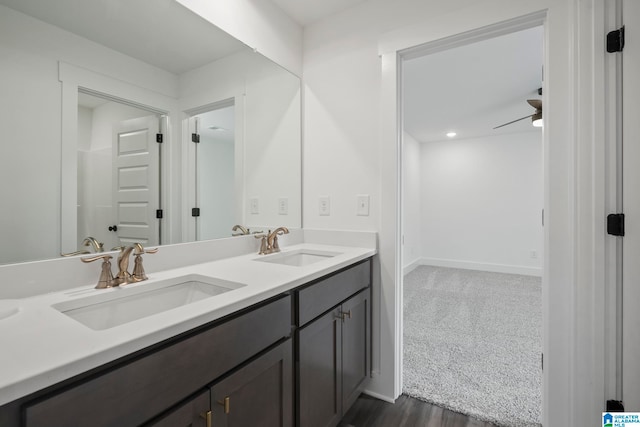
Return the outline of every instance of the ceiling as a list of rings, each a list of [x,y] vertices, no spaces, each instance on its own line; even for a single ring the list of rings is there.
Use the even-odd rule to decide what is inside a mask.
[[[543,27],[530,29],[407,60],[403,64],[403,97],[404,129],[419,142],[430,142],[448,139],[446,133],[452,131],[457,133],[456,138],[474,138],[483,136],[540,130],[533,127],[529,118],[493,131],[496,126],[535,113],[534,109],[527,103],[526,99],[541,99],[536,90],[542,86],[543,42]]]
[[[235,108],[233,105],[213,110],[197,115],[199,119],[199,133],[221,142],[226,142],[233,143],[235,139]]]
[[[1,4],[133,57],[177,75],[246,48],[243,44],[173,0],[30,0],[0,0]]]
[[[526,99],[539,98],[536,88],[541,87],[543,31],[542,26],[404,61],[404,129],[420,142],[443,140],[448,131],[457,131],[457,138],[469,138],[481,136],[534,130],[527,120],[493,131],[493,127],[533,113],[533,109],[526,103]],[[173,0],[56,0],[0,0],[2,4],[29,15],[178,75],[243,49],[245,45],[190,11]],[[272,0],[288,14],[304,26],[368,0]]]
[[[271,0],[276,4],[288,15],[303,27],[358,4],[368,0]]]

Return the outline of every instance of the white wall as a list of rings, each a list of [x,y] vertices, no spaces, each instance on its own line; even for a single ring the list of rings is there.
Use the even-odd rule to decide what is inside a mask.
[[[0,158],[0,180],[6,183],[20,180],[20,186],[3,186],[3,202],[0,208],[0,241],[13,243],[0,246],[0,260],[5,263],[56,257],[60,252],[61,196],[60,186],[61,166],[61,87],[58,78],[58,62],[62,61],[100,72],[160,93],[176,94],[177,80],[169,73],[4,7],[0,5],[0,91],[3,99],[11,99],[12,103],[0,102],[0,142],[3,152]]]
[[[243,144],[239,158],[242,162],[241,191],[237,195],[242,207],[242,218],[236,218],[236,223],[251,227],[282,225],[296,228],[301,226],[301,160],[300,83],[299,79],[272,62],[252,52],[241,52],[180,75],[180,110],[188,110],[232,98],[236,100],[236,118],[243,120],[240,128],[236,127],[236,143]],[[288,215],[278,214],[278,198],[288,198]],[[259,198],[259,214],[252,214],[249,202],[251,198]]]
[[[245,101],[245,150],[244,167],[245,197],[249,199],[259,197],[259,214],[251,214],[250,202],[245,204],[246,225],[250,227],[275,226],[301,227],[301,202],[302,198],[300,165],[301,159],[301,127],[300,116],[301,106],[299,81],[288,74],[266,69],[258,75],[254,75],[248,80]],[[287,213],[280,214],[278,210],[278,201],[281,197],[287,200]]]
[[[397,198],[397,51],[424,43],[431,42],[539,11],[545,11],[545,93],[546,111],[544,160],[545,168],[545,243],[543,289],[544,309],[544,425],[589,425],[603,406],[601,351],[603,341],[594,308],[599,306],[591,293],[600,287],[594,275],[601,271],[602,251],[593,246],[594,241],[601,241],[602,225],[591,221],[602,216],[600,200],[593,200],[594,174],[602,174],[602,156],[595,158],[601,138],[591,138],[600,128],[589,124],[594,115],[602,114],[597,101],[602,99],[598,77],[602,77],[604,25],[596,19],[602,16],[602,3],[588,0],[490,0],[483,2],[468,0],[439,1],[405,0],[397,1],[371,0],[305,28],[303,73],[304,91],[304,225],[319,228],[379,229],[380,285],[374,288],[374,299],[382,305],[373,309],[381,324],[374,324],[374,367],[377,371],[368,391],[381,397],[394,398],[400,391],[396,371],[401,365],[401,355],[393,347],[402,340],[396,327],[401,324],[401,295],[397,280],[400,270],[396,250]],[[370,218],[353,219],[353,195],[366,192],[373,194]],[[324,194],[332,195],[332,217],[317,217],[317,196]],[[578,217],[580,221],[580,235],[575,233]]]
[[[543,229],[541,222],[541,214],[543,202],[542,149],[542,135],[539,131],[471,139],[451,140],[421,144],[420,159],[421,184],[422,264],[445,266],[521,274],[542,275],[541,269]],[[530,254],[535,251],[535,258]]]
[[[286,14],[270,1],[235,0],[231,2],[224,0],[177,0],[177,1],[236,38],[297,75],[301,75],[302,65],[302,28]]]
[[[422,167],[421,160],[421,144],[417,141],[408,133],[404,131],[403,136],[403,164],[402,177],[403,183],[402,206],[403,246],[402,248],[403,274],[406,274],[419,264],[423,255],[422,247],[423,225],[421,206],[422,197],[421,190],[421,171]]]

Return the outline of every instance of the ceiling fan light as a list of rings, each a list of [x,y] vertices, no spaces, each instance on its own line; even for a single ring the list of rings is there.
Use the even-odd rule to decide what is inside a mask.
[[[532,116],[532,125],[535,127],[543,127],[542,112],[537,112],[533,115]]]

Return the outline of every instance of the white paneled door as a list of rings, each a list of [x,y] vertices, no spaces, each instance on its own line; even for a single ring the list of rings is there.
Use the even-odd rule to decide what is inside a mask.
[[[145,246],[159,244],[159,231],[160,220],[156,218],[156,211],[159,207],[160,180],[159,175],[159,145],[156,141],[156,137],[159,127],[159,119],[156,115],[123,121],[114,128],[113,161],[113,192],[115,225],[117,225],[117,234],[121,245],[128,245],[134,243],[140,243]]]
[[[625,45],[622,53],[623,73],[623,199],[625,218],[625,236],[623,240],[623,291],[622,300],[623,314],[622,348],[623,360],[622,378],[623,400],[626,411],[640,411],[640,0],[623,0],[623,18],[625,26]]]

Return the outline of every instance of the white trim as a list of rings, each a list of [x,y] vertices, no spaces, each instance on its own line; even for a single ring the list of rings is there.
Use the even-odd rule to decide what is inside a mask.
[[[402,387],[402,281],[399,255],[402,249],[400,238],[399,194],[401,190],[400,143],[401,112],[399,108],[400,85],[398,57],[400,51],[423,43],[442,43],[443,38],[453,35],[450,28],[437,28],[423,26],[415,31],[393,39],[391,49],[382,41],[379,50],[382,61],[380,122],[381,188],[380,224],[381,322],[379,339],[382,344],[379,377],[373,378],[370,391],[388,396],[389,390],[388,384],[393,384],[393,399],[400,395]],[[547,219],[559,233],[551,238],[548,226],[545,235],[545,250],[552,242],[556,247],[554,251],[545,251],[545,269],[553,264],[554,283],[565,283],[552,293],[543,291],[543,305],[547,305],[557,295],[566,295],[573,285],[573,248],[570,242],[574,232],[571,228],[574,198],[568,197],[574,184],[572,170],[566,161],[573,158],[571,151],[561,142],[568,133],[566,122],[571,116],[566,112],[571,110],[563,100],[566,94],[560,89],[551,104],[548,94],[543,95],[547,106],[555,106],[557,101],[556,120],[550,124],[548,109],[543,112],[548,129],[544,136],[545,160],[549,159],[550,151],[549,135],[552,131],[558,138],[552,150],[555,157],[553,166],[545,161],[545,194],[554,189],[553,199],[545,196],[545,207],[552,207],[547,212]],[[553,425],[549,420],[554,419],[561,424],[571,419],[566,410],[571,402],[570,389],[571,380],[569,352],[563,348],[556,352],[558,359],[550,361],[558,375],[552,377],[546,368],[543,395],[543,425]],[[554,70],[558,69],[558,77],[553,81],[558,89],[568,84],[568,73],[564,74],[561,66],[554,68],[555,64],[561,64],[559,52],[568,45],[567,17],[571,16],[565,5],[558,5],[551,24],[546,12],[528,15],[532,23],[542,23],[545,28],[545,75],[555,77]],[[545,321],[545,335],[558,324],[564,325],[555,332],[554,340],[545,337],[545,351],[553,346],[560,337],[564,338],[563,346],[572,340],[572,322],[566,319],[573,319],[572,300],[568,299],[565,306],[566,310],[558,313],[552,321]],[[502,24],[515,30],[512,19],[520,20],[519,25],[531,26],[515,16],[506,16]],[[550,25],[554,30],[553,63],[550,59]],[[478,21],[467,15],[464,25]],[[549,288],[549,275],[543,281],[543,288]],[[395,348],[390,356],[387,348],[392,342]],[[474,37],[482,33],[481,29],[470,32]],[[550,185],[552,180],[562,190],[558,191]],[[550,263],[551,252],[559,257]],[[394,378],[389,382],[388,373],[392,369]],[[495,16],[501,16],[502,11],[497,11]],[[497,27],[490,25],[492,32]],[[565,62],[567,54],[564,50]]]
[[[388,403],[393,404],[395,403],[395,400],[388,397],[384,395],[374,392],[373,392],[366,389],[362,391],[364,395],[365,394]]]
[[[404,61],[470,44],[506,35],[514,32],[521,31],[543,25],[546,14],[546,11],[540,11],[514,18],[507,21],[489,25],[461,33],[432,42],[404,49],[398,49]]]
[[[622,71],[622,54],[605,54],[604,71],[605,86],[603,103],[598,107],[605,110],[605,130],[604,141],[606,141],[605,167],[605,212],[623,212],[622,193]],[[607,399],[622,400],[622,249],[623,239],[610,237],[605,240],[605,277],[606,289],[604,297],[606,342],[604,346],[607,350],[615,348],[615,352],[607,351],[605,355],[605,393]],[[604,19],[605,31],[622,26],[622,7],[621,0],[604,2]]]
[[[485,263],[470,261],[433,258],[424,258],[424,257],[411,264],[412,265],[417,264],[412,268],[415,268],[419,265],[423,265],[464,269],[481,271],[524,275],[541,277],[543,272],[542,268],[512,265]]]
[[[421,265],[424,265],[421,259],[417,259],[412,262],[408,264],[403,267],[403,276],[405,276],[414,270]]]

